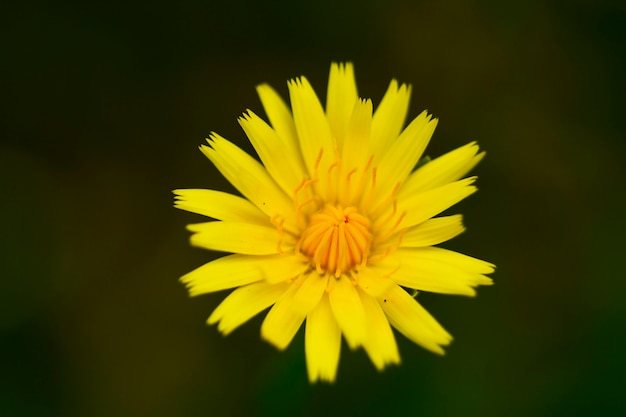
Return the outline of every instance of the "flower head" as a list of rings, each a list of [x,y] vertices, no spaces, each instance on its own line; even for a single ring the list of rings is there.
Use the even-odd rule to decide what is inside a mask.
[[[244,197],[213,190],[176,190],[176,207],[215,219],[208,222],[189,225],[192,245],[230,254],[202,266],[180,278],[192,296],[234,288],[207,320],[226,335],[262,311],[270,307],[261,327],[261,336],[279,349],[285,349],[304,322],[308,379],[335,381],[342,335],[350,348],[363,347],[377,369],[401,362],[392,326],[410,340],[440,355],[453,338],[416,300],[406,289],[448,294],[475,295],[474,287],[493,283],[485,274],[494,272],[493,264],[435,246],[464,231],[461,215],[434,217],[476,191],[475,177],[463,178],[484,156],[473,142],[416,168],[438,122],[424,111],[403,129],[412,88],[393,80],[375,112],[371,100],[358,98],[352,64],[331,65],[326,106],[325,110],[305,77],[288,82],[291,110],[272,88],[264,84],[257,88],[270,125],[249,110],[238,121],[257,152],[260,162],[214,132],[200,149]]]

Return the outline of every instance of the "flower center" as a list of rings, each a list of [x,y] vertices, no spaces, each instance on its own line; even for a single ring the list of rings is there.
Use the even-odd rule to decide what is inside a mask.
[[[359,213],[355,207],[344,208],[340,206],[326,205],[322,210],[312,215],[306,228],[302,233],[296,248],[298,252],[307,256],[320,274],[324,272],[332,274],[337,277],[361,264],[365,264],[369,252],[372,235],[370,231],[370,222],[368,218]]]

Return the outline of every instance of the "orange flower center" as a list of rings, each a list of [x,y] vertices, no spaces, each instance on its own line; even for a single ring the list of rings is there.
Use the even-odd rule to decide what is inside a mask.
[[[312,215],[306,228],[302,233],[296,248],[297,252],[306,256],[319,273],[330,273],[339,278],[344,272],[352,270],[358,265],[366,263],[371,241],[370,222],[368,218],[359,213],[355,207],[344,208],[340,206],[326,205],[322,210]]]

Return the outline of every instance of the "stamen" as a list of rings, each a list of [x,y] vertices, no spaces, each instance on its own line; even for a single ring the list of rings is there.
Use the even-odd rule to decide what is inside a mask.
[[[282,248],[282,244],[284,236],[284,228],[283,228],[285,220],[283,217],[277,214],[270,219],[270,221],[277,229],[279,236],[279,238],[277,244],[277,252],[282,255],[283,251]]]
[[[301,182],[299,184],[295,189],[293,193],[293,199],[297,206],[298,195],[300,191],[304,188],[306,183],[307,183],[307,178],[303,178]]]
[[[406,211],[403,211],[398,217],[391,227],[380,234],[375,238],[375,242],[384,242],[390,238],[394,234],[395,234],[407,213]],[[393,218],[397,209],[397,205],[394,204],[393,214],[389,218],[386,223],[390,223]]]
[[[303,207],[307,205],[316,201],[313,191],[308,192],[312,196],[308,198],[308,199],[301,203],[299,202],[300,198],[300,194],[306,191],[311,189],[313,184],[317,183],[317,179],[313,179],[303,178],[299,185],[295,189],[293,193],[293,200],[295,209],[296,219],[298,223],[300,230],[305,230],[307,221],[306,218],[306,214],[302,211]]]
[[[365,194],[365,198],[362,198],[361,205],[363,207],[369,207],[373,198],[375,194],[376,182],[377,173],[377,169],[375,166],[372,170],[371,181],[370,186],[367,190],[367,193]]]
[[[333,170],[334,169],[339,166],[339,161],[335,161],[329,166],[328,171],[329,176]]]
[[[376,188],[377,168],[376,167],[372,169],[372,187],[371,185],[372,191]]]
[[[349,184],[351,180],[351,178],[357,171],[356,167],[349,172],[348,173],[346,179],[346,183]]]
[[[393,251],[399,248],[408,229],[404,229],[397,233],[396,233],[399,226],[406,215],[406,210],[400,214],[400,215],[392,227],[382,235],[377,236],[375,240],[377,243],[376,247],[380,249],[384,246],[384,242],[388,242],[395,233],[397,237],[395,243],[388,243],[385,248],[385,250],[382,254],[378,254],[375,256],[376,262],[379,262],[389,255]]]
[[[320,150],[316,159],[316,161],[314,165],[314,171],[317,173],[320,165],[324,150],[323,148],[320,148]],[[317,175],[316,176],[317,178]]]
[[[406,215],[408,213],[405,211],[403,211],[400,215],[397,220],[394,224],[390,230],[390,232],[395,232],[399,226]]]
[[[338,176],[339,184],[338,186],[339,190],[339,195],[338,199],[340,204],[344,206],[348,206],[352,204],[352,190],[351,183],[352,177],[357,171],[356,167],[347,173],[345,177],[345,181],[341,181],[341,172]]]
[[[396,248],[400,247],[404,237],[407,231],[407,229],[403,229],[398,235],[398,240],[396,245],[395,246]],[[402,217],[404,217],[403,215]]]
[[[374,154],[372,154],[368,159],[368,160],[364,168],[364,172],[367,172],[369,169],[372,163],[374,158]]]
[[[303,207],[308,204],[309,204],[315,201],[314,197],[309,199],[301,203],[296,206],[296,212],[300,212],[302,208]]]
[[[399,190],[401,184],[399,181],[394,187],[391,192],[385,200],[381,202],[378,206],[368,213],[372,218],[376,219],[380,219],[383,212],[388,208],[390,204],[395,204],[391,202],[394,201],[396,195]],[[376,220],[375,223],[379,223]]]
[[[344,209],[340,206],[327,205],[323,210],[312,215],[307,227],[302,233],[299,241],[296,245],[296,253],[308,256],[310,262],[317,272],[330,274],[338,278],[360,265],[364,265],[367,261],[372,235],[370,231],[370,221],[353,207]]]
[[[339,181],[335,180],[340,175],[333,175],[333,170],[339,171],[340,166],[338,161],[334,161],[329,167],[327,172],[328,188],[328,202],[336,203],[336,197],[339,191]]]

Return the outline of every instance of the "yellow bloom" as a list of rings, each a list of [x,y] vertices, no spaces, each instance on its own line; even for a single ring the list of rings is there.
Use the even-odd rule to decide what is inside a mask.
[[[493,283],[485,274],[494,272],[493,264],[435,246],[454,237],[464,231],[461,215],[434,217],[476,191],[475,177],[461,179],[484,157],[473,142],[431,161],[415,170],[438,122],[424,111],[403,130],[412,88],[393,80],[375,113],[371,101],[358,98],[352,64],[331,64],[325,111],[305,77],[288,82],[291,110],[268,84],[257,88],[270,125],[249,110],[238,120],[263,163],[258,161],[214,132],[200,149],[244,197],[212,190],[176,190],[178,208],[207,216],[216,220],[189,226],[192,245],[230,254],[202,266],[180,278],[193,296],[237,287],[207,319],[225,335],[270,306],[261,328],[261,336],[279,349],[286,349],[304,321],[306,361],[310,381],[335,381],[339,359],[342,334],[350,348],[363,347],[377,369],[401,362],[391,325],[414,342],[440,355],[453,338],[404,288],[448,294],[475,295],[474,287]]]

